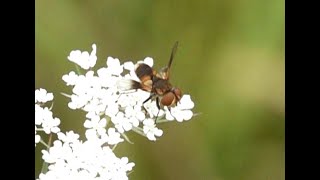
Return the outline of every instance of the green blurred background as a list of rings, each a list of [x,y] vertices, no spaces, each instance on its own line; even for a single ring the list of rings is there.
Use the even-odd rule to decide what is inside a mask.
[[[284,180],[284,157],[285,153],[284,140],[285,105],[284,100],[284,0],[201,0],[197,1],[171,0],[153,1],[149,0],[87,1],[82,0],[58,1],[44,1],[36,0],[35,5],[35,70],[36,88],[44,88],[55,94],[53,113],[62,120],[61,130],[73,130],[84,136],[84,113],[67,109],[68,99],[59,92],[71,93],[71,89],[65,85],[61,78],[65,74],[74,69],[74,64],[67,60],[70,51],[76,49],[91,51],[92,42],[97,44],[98,67],[104,66],[107,56],[117,57],[123,62],[127,60],[137,61],[149,56],[155,59],[155,68],[159,69],[167,63],[173,43],[178,39],[180,43],[172,68],[171,81],[186,93],[191,94],[195,105],[195,112],[201,112],[201,115],[183,123],[174,122],[158,125],[165,133],[158,141],[152,142],[134,133],[127,134],[135,144],[123,143],[118,146],[116,152],[117,156],[126,156],[135,163],[134,172],[129,175],[130,179],[139,180],[213,179],[218,180]],[[36,149],[36,176],[40,173],[41,165],[40,144]]]

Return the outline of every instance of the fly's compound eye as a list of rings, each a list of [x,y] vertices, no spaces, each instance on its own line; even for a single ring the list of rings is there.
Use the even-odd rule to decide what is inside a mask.
[[[174,93],[173,92],[169,92],[167,93],[163,96],[161,100],[161,104],[165,106],[170,106],[175,103],[176,98],[175,97]]]

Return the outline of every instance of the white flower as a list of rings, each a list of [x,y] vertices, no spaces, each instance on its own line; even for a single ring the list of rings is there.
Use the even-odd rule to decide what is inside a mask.
[[[44,118],[44,112],[45,114],[44,110],[40,105],[36,104],[35,105],[35,125],[41,125]]]
[[[155,141],[156,140],[155,136],[159,136],[158,137],[162,136],[163,132],[163,131],[157,128],[153,120],[152,119],[148,119],[143,121],[144,126],[143,127],[143,131],[147,136],[148,139],[152,141]]]
[[[184,95],[183,95],[179,103],[178,102],[178,107],[181,109],[192,109],[194,107],[194,103],[191,99],[191,96],[186,94]]]
[[[120,136],[120,133],[116,132],[117,131],[113,128],[109,128],[108,131],[108,144],[113,145],[120,143],[118,142],[123,142],[123,140]]]
[[[125,109],[125,115],[127,118],[131,118],[132,120],[132,122],[133,126],[137,127],[139,125],[139,121],[141,121],[145,119],[145,113],[142,112],[142,107],[138,105],[134,105],[136,106],[131,107],[133,106],[127,106]]]
[[[122,74],[123,68],[123,67],[124,66],[120,65],[120,63],[119,59],[110,57],[107,58],[107,62],[108,70],[112,73],[110,74],[119,76],[120,74],[121,72]]]
[[[97,58],[96,53],[96,46],[94,43],[92,46],[92,51],[90,55],[87,51],[82,52],[79,50],[77,50],[71,51],[70,56],[69,54],[68,59],[72,62],[73,62],[77,64],[82,68],[87,70],[88,69],[95,66]]]
[[[61,141],[57,140],[53,142],[53,146],[49,148],[49,151],[45,150],[42,150],[43,155],[42,158],[45,162],[52,163],[53,163],[60,159],[63,154],[64,149],[63,149],[62,145],[63,145]],[[65,147],[67,147],[66,145]]]
[[[186,121],[191,119],[193,117],[193,113],[191,110],[194,106],[194,104],[192,100],[191,99],[190,95],[183,95],[181,99],[178,103],[176,107],[171,108],[171,113],[167,108],[166,111],[166,119],[171,120],[173,120],[174,117],[178,122],[182,122],[184,120]]]
[[[68,107],[71,109],[76,109],[81,108],[87,104],[91,98],[91,97],[85,94],[81,95],[77,95],[73,94],[71,96],[71,102],[68,103]]]
[[[127,157],[118,158],[114,153],[111,148],[115,148],[118,143],[125,141],[121,137],[124,133],[133,129],[136,132],[145,134],[150,141],[156,141],[157,137],[162,136],[163,132],[155,123],[155,118],[159,119],[176,120],[179,122],[190,120],[193,115],[192,111],[194,104],[189,94],[184,94],[175,107],[171,107],[170,112],[167,106],[159,110],[154,97],[146,102],[152,93],[137,89],[132,89],[131,85],[141,81],[135,73],[135,69],[139,63],[144,63],[151,67],[155,64],[151,56],[135,63],[128,61],[122,64],[119,59],[111,57],[107,58],[105,67],[101,67],[96,71],[91,70],[95,65],[97,60],[96,51],[96,45],[92,44],[92,53],[85,51],[75,50],[70,52],[68,59],[88,71],[81,76],[72,71],[62,76],[62,80],[72,89],[70,95],[65,95],[71,99],[67,106],[71,109],[79,109],[86,112],[86,118],[83,124],[86,129],[84,141],[78,139],[80,136],[72,131],[64,133],[60,132],[60,119],[53,116],[51,109],[43,106],[45,102],[53,100],[53,95],[42,89],[36,90],[35,105],[35,145],[42,140],[37,131],[43,131],[48,134],[57,132],[58,140],[54,141],[52,146],[46,150],[42,150],[43,156],[43,160],[49,164],[48,170],[45,174],[41,173],[38,179],[45,180],[57,179],[84,180],[111,180],[128,179],[127,173],[131,171],[135,164],[129,161]]]
[[[118,98],[117,103],[121,108],[124,108],[128,106],[134,106],[136,103],[132,95],[133,94],[120,94]]]
[[[106,128],[107,122],[105,118],[100,119],[100,116],[94,115],[96,116],[91,117],[91,120],[87,119],[84,123],[84,127],[92,130],[96,132],[100,135],[105,133],[106,131],[105,126]]]
[[[159,110],[156,104],[156,101],[150,101],[150,100],[144,104],[145,109],[147,110],[149,115],[150,115],[150,118],[156,118],[157,114],[158,116],[158,118],[162,116],[163,116],[164,113],[165,112],[163,111],[167,109],[162,110],[162,109]]]
[[[115,127],[118,131],[118,132],[123,133],[124,131],[128,131],[132,129],[133,125],[132,126],[132,122],[130,122],[128,118],[125,117],[123,112],[119,112],[116,116],[112,117],[111,116],[111,121],[114,123]]]
[[[128,161],[127,157],[118,158],[108,146],[103,146],[97,141],[86,140],[85,142],[79,141],[74,141],[71,143],[64,142],[61,139],[54,141],[53,146],[48,149],[50,150],[42,150],[43,155],[43,159],[49,164],[48,169],[49,171],[45,174],[40,174],[39,179],[107,179],[112,179],[117,180],[120,176],[122,180],[123,179],[128,179],[127,173],[132,170],[134,163]],[[64,135],[59,137],[65,137]]]
[[[112,90],[110,89],[114,88],[118,78],[117,76],[112,75],[112,73],[116,73],[113,71],[117,71],[118,68],[118,71],[122,71],[122,68],[119,69],[119,67],[113,67],[111,66],[107,68],[104,67],[97,70],[98,78],[99,76],[99,81],[102,87],[106,88],[110,88],[107,90]],[[117,89],[113,89],[114,92]]]
[[[147,66],[153,67],[153,58],[149,57],[147,57],[142,61],[143,60],[138,61],[136,65],[140,64],[138,63],[143,63],[149,65]]]
[[[119,143],[125,141],[120,137],[120,133],[116,132],[117,131],[113,128],[109,128],[108,131],[108,135],[106,132],[103,134],[99,134],[98,136],[97,132],[91,129],[86,130],[86,133],[85,133],[87,140],[94,141],[102,145],[106,143],[110,145],[115,145]]]
[[[36,144],[40,142],[41,138],[40,135],[37,135],[37,128],[35,125],[35,147],[36,145]]]
[[[51,132],[56,133],[57,133],[61,130],[60,129],[58,126],[60,123],[60,119],[58,118],[52,118],[50,119],[44,119],[43,123],[42,121],[42,126],[44,131],[46,134],[50,134]]]
[[[65,134],[61,132],[57,133],[58,137],[58,139],[59,139],[65,143],[74,143],[79,141],[78,138],[79,140],[79,135],[74,133],[73,131],[68,131],[70,132],[66,132],[66,134]]]
[[[74,85],[76,84],[78,77],[74,71],[72,71],[67,75],[63,75],[62,78],[66,83],[67,86]]]
[[[151,68],[153,65],[153,58],[149,57],[147,57],[144,59],[144,63],[150,66]]]
[[[39,143],[41,139],[40,135],[36,133],[38,132],[36,131],[43,131],[47,134],[53,133],[57,133],[61,130],[58,126],[60,123],[60,119],[56,117],[53,117],[53,115],[51,111],[52,110],[47,107],[41,107],[45,105],[43,103],[53,100],[53,94],[51,93],[47,93],[48,92],[44,89],[38,89],[40,90],[35,90],[36,99],[35,106],[35,144]]]
[[[110,101],[108,105],[107,103],[107,107],[104,113],[106,115],[110,117],[114,117],[119,111],[118,103],[117,105],[115,102],[116,101]],[[107,97],[106,99],[108,99]]]
[[[49,101],[52,101],[53,99],[53,94],[51,93],[46,93],[48,92],[44,89],[40,88],[40,89],[35,90],[35,103],[39,102],[40,103],[45,103]]]
[[[125,62],[124,65],[124,69],[134,71],[134,66],[133,62]]]

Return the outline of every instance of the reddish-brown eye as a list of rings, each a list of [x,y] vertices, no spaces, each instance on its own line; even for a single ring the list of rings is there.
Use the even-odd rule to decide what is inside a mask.
[[[175,88],[173,91],[176,96],[177,96],[178,100],[180,100],[182,95],[182,93],[180,89],[179,88]]]
[[[167,93],[162,97],[161,102],[162,105],[168,106],[172,105],[175,100],[175,94],[174,96],[173,92],[169,92]]]

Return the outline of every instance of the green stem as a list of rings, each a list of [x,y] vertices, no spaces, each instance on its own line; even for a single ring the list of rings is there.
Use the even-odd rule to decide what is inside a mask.
[[[45,174],[48,170],[48,163],[44,161],[42,166],[41,173]],[[52,134],[50,134],[49,137],[48,144],[46,145],[47,149],[48,152],[50,147],[51,147],[52,139]]]
[[[121,133],[121,134],[125,139],[125,140],[131,144],[135,144],[131,141],[130,140],[126,135],[125,133]]]
[[[71,98],[71,95],[61,92],[62,95],[66,97]]]
[[[81,71],[78,65],[75,64],[77,73],[78,75],[82,75]]]
[[[50,148],[42,139],[40,139],[40,143],[41,143],[45,146],[46,146],[47,149]]]
[[[126,173],[127,175],[127,176],[133,172],[133,170],[129,171],[131,172]]]
[[[157,124],[161,123],[170,122],[170,120],[164,119],[159,119],[161,120],[157,120],[156,123]]]
[[[132,130],[137,133],[145,137],[148,137],[143,133],[143,129],[139,127],[133,127]]]
[[[112,149],[113,152],[117,146],[117,144],[115,144]]]
[[[52,104],[50,108],[48,109],[51,110],[52,110],[54,102],[52,102]]]

